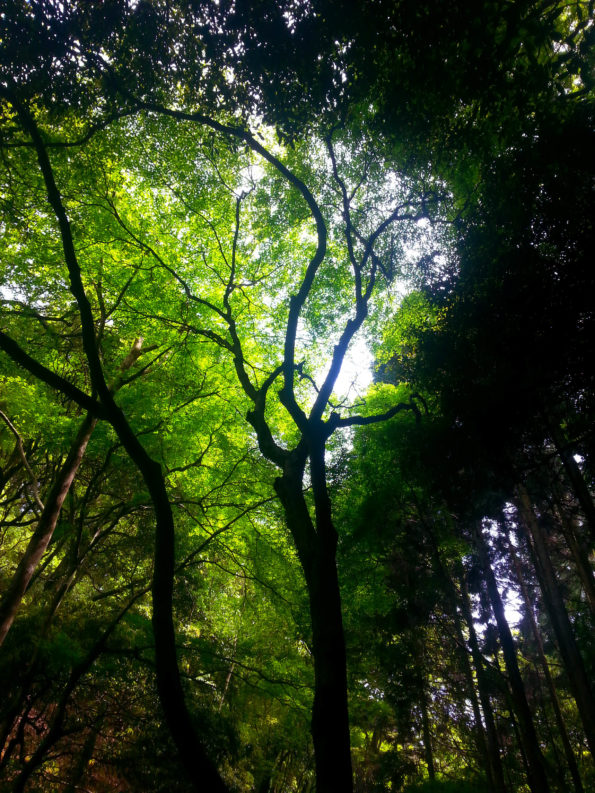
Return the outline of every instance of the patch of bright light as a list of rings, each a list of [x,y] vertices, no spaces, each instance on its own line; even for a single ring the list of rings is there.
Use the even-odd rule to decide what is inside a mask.
[[[334,394],[340,398],[352,400],[364,394],[371,384],[373,379],[372,368],[373,356],[364,338],[356,337],[352,342],[345,356],[344,362],[334,388]]]
[[[505,617],[511,627],[518,625],[522,618],[521,603],[521,599],[515,592],[508,590],[504,599],[503,597]]]

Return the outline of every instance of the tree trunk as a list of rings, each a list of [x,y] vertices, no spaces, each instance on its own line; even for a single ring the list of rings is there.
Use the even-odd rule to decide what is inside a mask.
[[[489,692],[489,686],[484,667],[484,663],[475,629],[464,571],[461,566],[459,573],[461,592],[461,606],[463,615],[469,634],[469,643],[477,678],[478,690],[486,727],[486,737],[488,749],[489,764],[496,791],[500,793],[505,793],[506,787],[498,742],[497,732]]]
[[[578,573],[593,614],[595,617],[595,578],[589,558],[588,552],[584,545],[583,539],[576,531],[571,521],[565,511],[559,497],[552,511],[556,517],[565,540],[574,560]]]
[[[580,652],[574,636],[568,614],[558,584],[553,566],[542,531],[534,514],[528,494],[524,487],[518,487],[518,505],[521,527],[525,529],[527,539],[535,557],[536,569],[544,598],[544,602],[554,630],[562,659],[583,725],[591,754],[595,759],[595,700]]]
[[[150,493],[156,516],[154,565],[152,587],[152,623],[155,642],[155,658],[158,693],[167,724],[177,748],[183,765],[196,791],[207,793],[228,793],[228,789],[198,738],[186,704],[178,666],[172,609],[175,557],[175,526],[161,466],[148,456],[136,437],[132,436],[136,449],[124,442],[126,449],[138,466]]]
[[[513,547],[509,543],[509,551],[516,575],[524,600],[526,612],[529,616],[533,635],[537,646],[539,661],[544,675],[551,700],[557,727],[561,738],[567,763],[572,777],[575,793],[584,793],[583,787],[577,763],[569,738],[565,723],[562,715],[556,690],[549,668],[545,654],[540,632],[536,621],[531,602],[519,561]]]
[[[88,443],[96,424],[96,419],[88,414],[81,425],[64,464],[61,468],[57,479],[46,499],[46,503],[35,531],[31,537],[27,547],[0,605],[0,647],[13,623],[20,604],[35,571],[53,535],[62,507],[82,460]]]
[[[528,783],[532,793],[548,793],[549,785],[545,770],[545,763],[540,748],[522,678],[519,670],[514,642],[505,614],[503,604],[491,565],[488,548],[482,534],[480,526],[475,526],[474,537],[497,626],[509,680],[514,708],[519,721],[527,760]]]
[[[175,525],[161,466],[150,457],[115,401],[112,392],[106,383],[97,345],[93,313],[83,284],[69,220],[54,175],[49,157],[35,120],[28,108],[10,91],[4,91],[33,142],[47,191],[48,199],[58,222],[65,262],[68,268],[70,288],[79,308],[82,342],[88,364],[91,383],[100,400],[100,415],[110,423],[130,458],[137,467],[148,489],[155,512],[155,548],[152,587],[152,623],[155,642],[155,660],[158,692],[167,723],[185,769],[195,790],[207,793],[228,793],[228,789],[198,738],[185,702],[177,660],[173,611],[173,591],[175,556]],[[3,347],[16,362],[80,404],[98,411],[98,403],[30,358],[14,341],[0,332]],[[139,349],[143,339],[137,339],[134,348]]]
[[[472,707],[475,722],[477,738],[477,745],[480,756],[486,767],[489,789],[495,793],[504,793],[504,784],[501,769],[494,769],[494,765],[499,765],[499,756],[497,744],[495,748],[495,757],[491,756],[486,733],[481,717],[480,707],[468,651],[463,633],[460,616],[455,606],[454,615],[455,629],[466,681],[468,694]]]
[[[311,469],[316,517],[315,529],[302,492],[303,462],[296,457],[291,457],[285,467],[284,474],[275,481],[275,488],[284,508],[287,524],[293,536],[304,573],[309,599],[312,633],[312,650],[314,662],[315,684],[311,728],[314,746],[317,793],[350,793],[353,789],[347,694],[346,654],[341,607],[340,592],[336,564],[336,531],[332,522],[330,502],[326,489],[323,448],[319,448],[311,454]]]
[[[347,697],[346,656],[337,571],[334,559],[318,553],[310,576],[309,593],[312,625],[315,678],[315,688],[312,715],[312,732],[315,754],[317,789],[318,793],[347,793],[353,789]]]
[[[428,709],[427,697],[425,684],[425,680],[421,679],[421,690],[420,703],[422,714],[422,732],[424,747],[424,754],[428,771],[428,776],[431,781],[435,781],[435,772],[431,733],[430,719]]]
[[[431,537],[435,562],[438,572],[444,581],[449,600],[450,611],[453,619],[457,644],[467,686],[467,691],[472,707],[476,727],[477,741],[477,746],[481,760],[485,765],[488,781],[489,789],[495,793],[505,793],[504,782],[501,767],[493,768],[500,765],[497,742],[495,746],[495,755],[493,759],[487,735],[482,721],[479,701],[470,660],[468,647],[464,637],[459,610],[460,600],[467,597],[466,591],[459,593],[446,564],[442,560],[440,549],[434,538],[431,525],[424,521],[425,528]],[[495,727],[493,733],[495,739]]]

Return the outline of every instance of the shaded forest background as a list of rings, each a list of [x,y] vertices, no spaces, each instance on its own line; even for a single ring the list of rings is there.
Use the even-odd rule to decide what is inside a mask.
[[[595,789],[594,368],[594,13],[593,2],[421,0],[202,2],[198,0],[4,0],[0,15],[0,787],[7,791],[338,793],[588,792]],[[339,378],[365,344],[373,357],[373,383],[347,389]]]

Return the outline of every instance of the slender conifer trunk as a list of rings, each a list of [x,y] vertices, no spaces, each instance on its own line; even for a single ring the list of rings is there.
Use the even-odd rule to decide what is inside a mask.
[[[489,686],[484,665],[484,661],[480,649],[474,623],[465,574],[461,566],[459,573],[461,592],[461,606],[463,617],[465,621],[469,635],[469,642],[477,679],[478,691],[486,726],[486,737],[491,771],[497,793],[504,793],[506,789],[495,721],[489,693]]]
[[[482,534],[480,526],[475,526],[474,536],[490,600],[496,621],[511,690],[513,704],[520,727],[527,763],[528,783],[532,793],[549,793],[549,785],[545,770],[545,762],[539,744],[530,708],[526,696],[524,684],[519,670],[515,646],[505,614],[503,604],[492,568],[487,546]]]
[[[532,604],[519,561],[513,547],[509,545],[509,552],[525,604],[525,610],[529,617],[533,636],[537,647],[539,660],[545,679],[554,713],[557,728],[562,742],[567,763],[572,777],[575,793],[584,793],[581,777],[573,750],[571,745],[559,702],[554,682],[551,675],[539,629],[533,610]]]
[[[544,536],[532,508],[528,493],[524,487],[519,487],[518,508],[520,516],[520,526],[525,532],[529,543],[533,550],[536,568],[546,607],[557,641],[562,659],[582,721],[591,754],[595,759],[595,698],[572,628],[559,586]]]
[[[589,559],[589,553],[582,538],[571,520],[566,513],[560,499],[559,494],[557,494],[557,502],[552,511],[555,517],[574,560],[576,567],[578,573],[593,614],[595,617],[595,578],[592,566]]]

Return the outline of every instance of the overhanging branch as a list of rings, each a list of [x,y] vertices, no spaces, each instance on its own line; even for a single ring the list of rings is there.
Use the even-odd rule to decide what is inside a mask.
[[[326,423],[329,435],[334,429],[352,426],[363,426],[386,421],[404,410],[408,410],[414,413],[418,422],[422,418],[418,407],[413,400],[406,403],[401,402],[391,408],[382,414],[376,414],[369,416],[361,416],[341,417],[336,413],[332,413],[330,418]]]
[[[104,406],[86,394],[69,381],[49,369],[37,361],[21,348],[19,344],[0,330],[0,348],[16,363],[28,371],[40,380],[64,395],[98,418],[106,418],[106,412]]]

